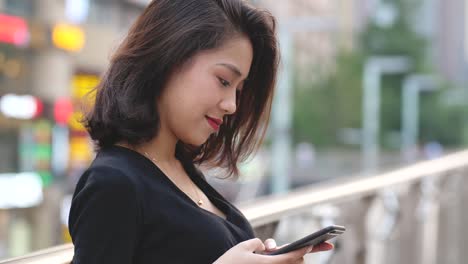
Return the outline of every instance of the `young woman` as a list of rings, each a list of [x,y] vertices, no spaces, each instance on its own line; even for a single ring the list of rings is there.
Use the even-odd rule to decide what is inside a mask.
[[[225,168],[232,175],[236,175],[238,163],[258,147],[269,117],[278,62],[278,52],[274,29],[275,21],[269,13],[257,9],[240,0],[153,0],[135,23],[111,60],[110,66],[97,89],[95,104],[85,119],[85,124],[98,149],[97,157],[79,180],[74,194],[69,221],[70,232],[75,246],[73,264],[111,263],[115,264],[184,263],[245,263],[302,263],[304,255],[312,249],[308,248],[277,256],[261,255],[263,251],[276,248],[266,248],[264,243],[255,237],[252,228],[241,212],[226,200],[208,184],[195,166],[200,164]],[[332,249],[332,244],[323,244],[313,251]]]

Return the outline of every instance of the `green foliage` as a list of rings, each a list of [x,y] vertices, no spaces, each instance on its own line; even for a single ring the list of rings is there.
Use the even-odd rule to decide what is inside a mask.
[[[399,11],[399,16],[392,26],[385,28],[380,27],[373,23],[369,24],[357,39],[357,48],[349,52],[341,51],[337,57],[336,67],[332,72],[305,82],[296,81],[295,85],[294,104],[294,142],[307,141],[322,147],[340,144],[337,139],[337,135],[342,128],[362,128],[362,79],[364,62],[371,56],[393,55],[406,56],[411,59],[413,66],[412,71],[405,74],[387,75],[382,78],[380,124],[381,137],[390,131],[401,131],[402,81],[408,74],[417,73],[432,73],[427,62],[428,41],[415,32],[411,26],[411,15],[415,13],[415,8],[420,0],[385,0],[395,5]],[[449,88],[445,88],[438,91],[425,94],[421,96],[420,119],[420,141],[436,140],[445,145],[453,145],[460,144],[463,139],[463,128],[467,109],[459,106],[447,105],[440,99]]]
[[[463,135],[465,120],[465,106],[457,104],[448,105],[441,100],[445,91],[450,88],[446,88],[440,91],[424,94],[421,101],[420,122],[420,142],[437,141],[441,142],[445,145],[452,146],[460,145],[463,140]]]
[[[356,53],[343,53],[339,55],[336,71],[332,74],[324,76],[313,82],[301,83],[296,82],[295,86],[294,103],[294,142],[306,141],[310,142],[319,147],[324,146],[337,144],[336,136],[340,128],[345,127],[360,127],[361,91],[361,81],[363,60],[361,55]]]
[[[398,18],[392,26],[386,27],[380,27],[374,23],[368,24],[366,29],[362,33],[359,40],[361,48],[365,56],[380,55],[386,55],[409,56],[414,64],[414,71],[420,71],[424,70],[426,59],[425,60],[428,45],[428,41],[413,30],[411,26],[411,17],[416,11],[417,4],[420,0],[407,1],[395,0],[384,1],[390,3],[396,7],[398,11]]]

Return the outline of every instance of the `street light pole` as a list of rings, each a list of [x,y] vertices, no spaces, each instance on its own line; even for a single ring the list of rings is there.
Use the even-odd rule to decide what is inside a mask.
[[[391,74],[404,73],[410,70],[411,66],[411,62],[407,57],[399,56],[376,56],[368,59],[364,67],[363,86],[363,116],[362,123],[363,128],[362,135],[362,162],[364,173],[375,173],[378,167],[379,159],[379,151],[380,109],[381,102],[380,98],[381,82],[381,78],[383,74]],[[383,239],[369,240],[368,242],[370,250],[367,254],[366,258],[368,263],[380,263],[384,262],[385,257]],[[393,213],[386,216],[384,228],[391,230],[393,223]],[[382,197],[385,201],[385,194],[384,192]],[[389,193],[393,195],[391,191]]]
[[[290,184],[291,156],[291,140],[290,136],[292,124],[291,116],[292,92],[291,81],[292,61],[292,34],[284,28],[280,28],[279,37],[280,49],[282,57],[282,62],[276,92],[274,99],[272,113],[272,161],[271,165],[272,169],[272,184],[271,189],[272,193],[286,193],[289,189]]]
[[[378,142],[380,126],[380,100],[381,78],[382,74],[394,74],[407,72],[411,66],[410,60],[406,57],[400,56],[376,56],[368,59],[364,67],[363,86],[363,105],[362,109],[363,113],[362,126],[363,126],[362,141],[362,155],[363,169],[365,173],[374,173],[377,168],[379,160],[379,146]]]
[[[276,88],[272,111],[271,124],[272,131],[271,136],[272,140],[271,155],[271,172],[272,170],[271,189],[272,193],[284,193],[289,191],[290,186],[292,147],[291,133],[292,127],[292,107],[293,103],[292,92],[293,48],[293,33],[298,32],[312,32],[331,31],[336,30],[337,26],[333,21],[326,19],[315,17],[305,17],[292,19],[282,23],[279,26],[278,32],[281,57],[281,68],[279,73],[278,84]]]
[[[410,75],[404,80],[403,87],[402,130],[401,134],[402,136],[402,154],[406,161],[411,162],[416,158],[414,151],[417,147],[419,132],[419,102],[420,92],[427,91],[432,91],[438,88],[434,76],[428,75]]]

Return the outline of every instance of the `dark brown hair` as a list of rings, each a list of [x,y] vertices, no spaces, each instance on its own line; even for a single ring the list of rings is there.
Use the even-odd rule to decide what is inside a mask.
[[[253,48],[253,59],[249,75],[242,92],[237,98],[237,111],[234,115],[228,116],[217,134],[213,134],[202,146],[192,146],[179,142],[176,150],[195,163],[227,168],[229,175],[238,174],[237,162],[244,160],[258,148],[264,136],[269,119],[278,65],[278,51],[275,33],[275,20],[269,12],[252,7],[241,0],[153,0],[136,21],[112,58],[108,69],[96,90],[96,100],[94,106],[84,119],[84,123],[98,148],[104,148],[122,141],[135,146],[147,142],[157,135],[159,127],[159,116],[156,105],[157,101],[170,75],[178,69],[198,52],[218,47],[235,35],[244,35],[250,40]]]

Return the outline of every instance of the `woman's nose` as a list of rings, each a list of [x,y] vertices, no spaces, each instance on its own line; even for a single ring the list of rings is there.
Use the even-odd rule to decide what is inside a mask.
[[[225,113],[228,114],[234,114],[236,111],[237,106],[236,103],[236,92],[232,93],[228,96],[222,100],[220,106]]]

